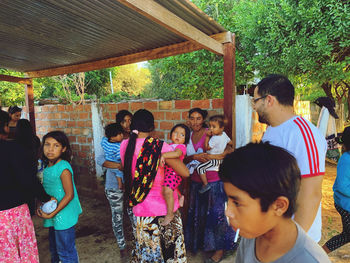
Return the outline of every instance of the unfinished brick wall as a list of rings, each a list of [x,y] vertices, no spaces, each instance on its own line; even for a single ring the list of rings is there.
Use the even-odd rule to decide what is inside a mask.
[[[93,137],[91,105],[86,103],[85,105],[55,105],[35,106],[35,112],[37,133],[40,138],[48,132],[54,130],[61,130],[65,132],[69,138],[73,152],[73,159],[72,164],[75,174],[75,178],[80,189],[84,188],[89,191],[93,191],[101,187],[96,179],[95,166],[95,158],[93,144]],[[169,140],[170,129],[177,123],[186,123],[189,109],[196,107],[208,110],[209,116],[223,113],[223,99],[210,99],[206,100],[188,100],[166,101],[134,101],[118,103],[99,104],[98,107],[102,115],[102,121],[103,125],[110,123],[115,121],[115,114],[120,110],[125,109],[133,113],[139,109],[145,108],[152,112],[155,118],[156,133],[159,138]],[[267,125],[259,124],[257,115],[254,111],[252,115],[253,123],[253,134],[252,141],[259,141]],[[309,114],[309,104],[301,103],[296,103],[296,113]]]

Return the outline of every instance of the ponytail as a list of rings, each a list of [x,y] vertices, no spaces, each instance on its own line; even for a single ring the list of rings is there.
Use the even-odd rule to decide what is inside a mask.
[[[136,140],[138,136],[137,134],[132,132],[129,138],[128,144],[125,152],[124,163],[124,179],[125,191],[124,196],[128,199],[131,192],[132,184],[132,162],[136,144]]]

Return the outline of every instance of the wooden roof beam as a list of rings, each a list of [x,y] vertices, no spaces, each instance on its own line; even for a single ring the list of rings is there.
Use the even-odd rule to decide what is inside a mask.
[[[29,78],[23,78],[19,77],[11,76],[0,74],[0,81],[4,81],[16,83],[25,84],[30,85],[32,82],[33,81]]]
[[[33,78],[53,76],[95,70],[112,67],[135,63],[138,62],[162,58],[186,53],[203,49],[200,45],[189,41],[181,43],[170,45],[171,46],[162,47],[133,54],[117,57],[73,65],[54,68],[41,70],[36,71],[26,72],[29,77]],[[225,43],[230,42],[231,37],[233,33],[227,32],[220,33],[210,36],[215,40],[220,43]]]
[[[123,4],[153,21],[161,25],[169,30],[174,33],[181,36],[190,41],[194,41],[196,43],[200,45],[205,49],[209,50],[217,54],[222,55],[224,54],[222,44],[221,44],[210,37],[171,12],[153,0],[117,0]]]

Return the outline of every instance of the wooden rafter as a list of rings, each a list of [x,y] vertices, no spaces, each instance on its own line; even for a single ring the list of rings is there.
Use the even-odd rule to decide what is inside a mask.
[[[204,48],[213,52],[220,55],[223,55],[223,48],[221,44],[193,26],[188,23],[165,8],[153,0],[117,0],[121,3],[152,20],[166,28],[171,31],[181,36],[190,41],[192,41],[198,44]]]
[[[60,67],[36,71],[26,72],[28,76],[32,78],[53,76],[67,74],[72,73],[83,72],[105,68],[124,65],[143,61],[150,60],[172,56],[186,53],[202,49],[201,45],[189,41],[181,43],[172,45],[158,48],[137,53],[118,57],[111,58],[90,62],[74,65]],[[226,43],[232,41],[230,40],[231,32],[225,32],[209,36],[221,45],[221,43]]]
[[[31,84],[31,79],[29,78],[24,78],[11,76],[0,74],[0,81],[12,82],[14,83],[27,84]]]

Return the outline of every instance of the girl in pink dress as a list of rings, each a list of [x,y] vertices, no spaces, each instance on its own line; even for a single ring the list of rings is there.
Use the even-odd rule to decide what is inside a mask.
[[[169,166],[165,165],[165,175],[163,189],[163,195],[167,205],[167,214],[161,224],[164,226],[170,223],[174,217],[174,212],[173,214],[174,207],[174,203],[173,192],[175,191],[179,196],[179,200],[180,206],[183,206],[184,198],[179,191],[177,187],[181,184],[182,178]],[[170,134],[171,139],[172,143],[170,145],[174,150],[174,151],[163,153],[161,159],[161,163],[164,165],[165,159],[174,158],[179,158],[182,162],[186,154],[186,144],[188,143],[190,136],[190,129],[184,124],[177,124],[171,129]]]

